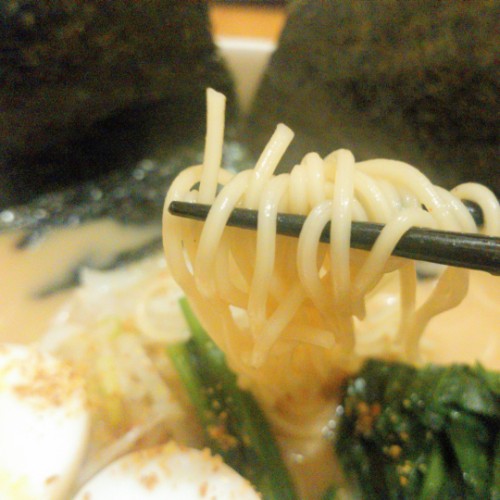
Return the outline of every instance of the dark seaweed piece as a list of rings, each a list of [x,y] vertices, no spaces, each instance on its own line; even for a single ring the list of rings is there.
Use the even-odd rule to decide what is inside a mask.
[[[322,156],[338,148],[350,148],[358,160],[377,158],[393,158],[411,163],[448,189],[461,182],[474,181],[487,184],[500,196],[500,177],[497,166],[498,161],[499,99],[500,78],[496,59],[500,36],[497,26],[500,4],[489,0],[442,2],[431,0],[410,0],[399,2],[391,0],[339,0],[335,1],[299,0],[290,3],[288,19],[253,106],[247,131],[254,150],[258,154],[279,122],[285,123],[296,132],[296,137],[282,163],[282,169],[293,167],[307,151],[318,151]]]
[[[137,248],[119,253],[115,258],[103,265],[97,265],[91,260],[85,260],[75,265],[75,267],[67,272],[62,281],[50,284],[50,286],[36,291],[34,298],[40,299],[60,292],[79,285],[80,274],[83,268],[90,268],[104,271],[120,267],[147,257],[162,249],[162,241],[161,237],[151,239],[151,241]]]
[[[249,480],[266,500],[292,500],[297,498],[292,482],[264,414],[251,394],[247,391],[240,389],[235,374],[227,367],[224,354],[214,343],[202,328],[184,298],[181,302],[181,307],[191,332],[191,338],[185,343],[169,346],[167,351],[195,408],[199,419],[203,427],[207,444],[213,452],[221,455],[225,462]]]
[[[202,162],[203,141],[199,139],[188,146],[173,147],[164,160],[145,159],[125,171],[116,171],[98,180],[83,183],[79,187],[41,196],[29,204],[7,208],[0,211],[0,233],[15,230],[22,230],[24,235],[18,243],[18,248],[25,248],[33,244],[49,230],[61,226],[70,226],[105,217],[112,218],[124,224],[140,224],[156,222],[160,224],[164,201],[169,185],[177,173],[184,168]],[[245,149],[231,138],[234,132],[228,130],[229,139],[224,146],[224,162],[226,168],[240,169],[248,166],[249,156]]]
[[[358,374],[347,381],[343,403],[344,412],[339,423],[335,444],[335,448],[347,477],[361,492],[363,499],[426,499],[430,498],[451,499],[476,499],[493,498],[498,490],[500,411],[500,374],[487,371],[480,366],[453,365],[449,367],[428,366],[418,369],[404,364],[370,360],[366,363]]]
[[[207,1],[155,0],[147,2],[126,2],[103,0],[5,0],[0,3],[0,171],[3,181],[0,187],[0,208],[27,202],[41,194],[101,176],[116,168],[130,168],[143,158],[163,159],[157,153],[181,142],[203,137],[206,87],[211,86],[228,95],[230,115],[233,111],[234,93],[231,80],[215,49],[211,34]]]
[[[54,294],[71,287],[78,285],[80,273],[83,267],[104,270],[113,269],[141,259],[161,250],[161,220],[165,196],[169,186],[176,173],[187,166],[201,162],[203,141],[199,141],[188,148],[178,148],[167,161],[162,163],[151,160],[144,160],[132,169],[128,171],[113,172],[103,179],[83,184],[79,189],[72,189],[43,196],[29,204],[0,211],[0,233],[17,230],[22,233],[16,245],[19,252],[28,251],[53,230],[59,227],[74,227],[96,219],[110,218],[129,226],[157,225],[157,236],[153,235],[150,241],[135,249],[121,253],[97,265],[91,255],[84,257],[82,261],[73,263],[73,267],[69,268],[61,281],[49,282],[53,267],[58,265],[60,255],[54,255],[53,260],[46,264],[47,285],[43,288],[33,291],[34,297],[39,298]],[[227,168],[240,169],[248,166],[249,157],[245,149],[238,143],[230,140],[225,144],[224,159]]]
[[[26,205],[0,210],[0,233],[14,231],[20,234],[16,247],[19,252],[29,252],[31,248],[42,242],[45,236],[59,227],[76,227],[85,223],[101,219],[113,219],[119,223],[130,226],[157,226],[157,234],[151,236],[151,240],[135,250],[124,252],[114,257],[108,256],[105,265],[97,265],[92,255],[84,256],[80,262],[73,262],[72,267],[67,269],[62,280],[56,282],[50,281],[54,267],[59,265],[60,255],[56,254],[44,264],[46,280],[43,288],[31,292],[37,298],[57,293],[78,284],[81,268],[86,267],[104,270],[119,267],[148,256],[161,249],[161,220],[165,196],[172,180],[179,171],[188,166],[200,163],[202,159],[203,140],[199,140],[188,147],[173,148],[170,156],[164,162],[147,159],[140,162],[133,168],[126,171],[116,171],[101,179],[83,184],[79,187],[42,196]],[[230,138],[224,146],[224,160],[226,168],[242,169],[248,167],[249,155],[241,145]],[[61,255],[65,253],[65,248],[60,248]],[[233,133],[230,128],[227,133],[230,137]]]

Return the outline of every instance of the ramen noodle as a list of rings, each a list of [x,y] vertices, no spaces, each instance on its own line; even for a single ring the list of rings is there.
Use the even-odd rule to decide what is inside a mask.
[[[221,168],[224,127],[225,96],[208,89],[206,149],[203,164],[186,169],[173,182],[166,199],[163,223],[164,248],[169,268],[207,331],[225,353],[242,386],[250,388],[271,414],[277,428],[295,437],[317,434],[316,419],[331,407],[331,398],[345,374],[354,371],[367,356],[418,363],[426,360],[420,341],[427,324],[434,316],[459,304],[468,292],[468,270],[450,267],[443,270],[433,290],[423,300],[417,296],[416,261],[391,256],[392,250],[405,232],[413,226],[472,233],[480,231],[497,236],[500,231],[500,207],[494,194],[485,187],[471,183],[461,185],[450,191],[435,185],[416,168],[400,161],[381,159],[357,162],[349,150],[340,149],[323,158],[311,152],[287,173],[274,174],[279,162],[293,138],[293,132],[283,124],[279,125],[253,168],[238,173]],[[350,250],[351,221],[369,221],[385,224],[371,251]],[[172,200],[211,204],[206,222],[190,221],[171,215],[167,209]],[[299,239],[276,235],[277,212],[307,215]],[[235,207],[258,210],[258,228],[256,232],[227,227],[226,222]],[[378,320],[369,313],[372,304],[383,291],[396,288],[396,300]],[[462,199],[477,201],[484,214],[484,227],[478,228]],[[319,242],[321,231],[331,221],[331,240],[329,244]]]

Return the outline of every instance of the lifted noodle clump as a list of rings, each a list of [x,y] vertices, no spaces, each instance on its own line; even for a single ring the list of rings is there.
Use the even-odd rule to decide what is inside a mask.
[[[484,232],[497,236],[500,231],[500,208],[496,197],[485,187],[470,183],[459,186],[450,192],[434,185],[417,169],[402,162],[384,159],[356,162],[351,151],[340,149],[323,158],[311,152],[288,173],[275,175],[274,171],[293,137],[293,132],[280,123],[254,168],[236,173],[221,169],[225,100],[224,96],[208,89],[207,137],[203,164],[186,169],[174,181],[167,196],[164,214],[164,246],[168,264],[175,279],[184,290],[199,319],[213,339],[226,354],[230,366],[239,374],[241,383],[251,388],[266,406],[274,408],[291,423],[294,414],[306,411],[312,415],[325,408],[328,393],[343,374],[357,368],[362,357],[373,356],[415,362],[420,358],[419,341],[428,321],[435,315],[459,304],[467,292],[468,276],[466,269],[446,268],[431,295],[417,307],[415,262],[390,256],[402,234],[413,225],[452,231],[477,232],[478,228],[461,199],[471,199],[481,206],[485,217]],[[379,325],[373,321],[365,328],[367,305],[387,283],[398,281],[399,301]],[[371,252],[350,249],[351,221],[370,221],[386,224]],[[212,204],[208,218],[204,223],[173,217],[166,208],[174,200]],[[299,240],[277,235],[275,230],[277,211],[308,215]],[[226,227],[226,221],[234,207],[258,209],[258,232]],[[330,244],[319,243],[320,232],[332,220]]]

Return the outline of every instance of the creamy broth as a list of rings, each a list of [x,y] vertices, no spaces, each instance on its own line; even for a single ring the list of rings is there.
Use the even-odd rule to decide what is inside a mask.
[[[486,272],[470,271],[468,292],[465,298],[458,306],[436,316],[428,324],[420,342],[421,362],[430,362],[438,364],[461,363],[473,364],[478,361],[490,369],[500,370],[500,279]],[[398,318],[399,296],[399,281],[388,274],[367,302],[367,318],[358,326],[361,332],[367,333],[374,330],[382,331],[396,331],[396,322]],[[429,278],[419,281],[417,287],[417,304],[422,304],[430,294],[436,284],[436,279]],[[363,357],[367,353],[361,348],[360,353]],[[392,342],[390,334],[385,341]],[[369,344],[366,351],[370,352]]]
[[[30,342],[38,339],[47,329],[51,319],[68,298],[69,291],[56,293],[43,298],[37,298],[36,294],[54,284],[61,282],[80,263],[86,260],[96,267],[109,262],[121,252],[138,248],[157,237],[159,229],[154,225],[144,227],[128,226],[106,219],[74,227],[56,229],[31,247],[20,250],[15,246],[24,234],[17,232],[0,235],[0,341],[21,342]],[[422,340],[422,346],[427,360],[438,363],[464,362],[473,363],[478,360],[493,369],[500,369],[500,279],[483,272],[471,272],[469,292],[465,300],[457,307],[438,316],[431,321]],[[419,294],[426,297],[434,284],[434,280],[424,280],[419,285]],[[391,300],[390,294],[380,296],[375,309],[384,309]]]
[[[470,275],[470,284],[467,296],[459,306],[439,315],[431,320],[421,341],[423,361],[439,364],[460,363],[473,364],[478,361],[489,369],[500,370],[500,279],[487,273],[472,271]],[[287,463],[297,482],[302,498],[318,499],[333,479],[340,485],[342,481],[338,465],[331,451],[331,444],[320,437],[329,427],[332,415],[323,418],[323,432],[318,431],[318,439],[301,442],[284,440],[282,444],[285,451]],[[379,328],[385,323],[393,330],[395,317],[394,311],[398,300],[398,280],[390,280],[374,297],[369,308],[369,320],[363,328]],[[418,298],[420,303],[428,296],[436,282],[433,278],[418,282]]]
[[[160,228],[155,224],[142,227],[122,225],[110,219],[105,219],[73,227],[55,229],[31,247],[19,250],[16,245],[24,235],[20,232],[10,232],[0,236],[0,341],[19,342],[25,343],[36,340],[47,330],[50,320],[68,297],[68,292],[57,293],[43,298],[36,298],[37,294],[51,286],[56,285],[68,277],[79,264],[87,262],[97,267],[110,262],[121,252],[139,248],[158,237]]]
[[[110,220],[102,220],[77,227],[58,229],[53,231],[34,246],[20,250],[15,245],[23,235],[19,233],[11,233],[0,236],[0,340],[15,342],[29,342],[37,340],[47,332],[52,319],[56,316],[75,289],[50,295],[45,298],[35,298],[37,292],[62,281],[80,263],[85,260],[96,266],[109,262],[121,252],[140,247],[158,237],[158,226],[140,228],[120,225]],[[479,361],[489,368],[500,370],[500,310],[499,306],[500,282],[497,277],[482,272],[471,272],[469,293],[466,298],[458,307],[440,315],[431,321],[422,340],[422,351],[425,360],[437,363],[463,362],[468,363]],[[331,443],[321,437],[333,415],[329,414],[318,419],[317,439],[296,440],[278,436],[287,463],[296,481],[302,498],[320,498],[323,491],[331,482],[333,477],[340,481],[339,470],[332,452]],[[394,307],[398,299],[397,280],[389,280],[388,286],[375,295],[369,310],[370,322],[364,327],[371,328],[371,321],[379,325],[384,323],[384,317],[394,322]],[[420,301],[429,294],[436,281],[429,279],[419,282],[418,291]]]
[[[455,362],[472,363],[478,360],[490,369],[500,370],[500,279],[487,273],[481,272],[471,272],[469,292],[463,302],[456,308],[441,314],[431,320],[422,339],[422,346],[424,353],[429,361],[441,364],[446,364]],[[425,282],[419,286],[424,290],[433,285]]]

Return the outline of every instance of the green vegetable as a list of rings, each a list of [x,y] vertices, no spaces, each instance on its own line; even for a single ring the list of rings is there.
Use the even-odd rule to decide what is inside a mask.
[[[337,500],[338,496],[338,492],[339,490],[336,486],[332,486],[327,489],[323,495],[321,500]]]
[[[347,478],[361,493],[362,499],[500,499],[500,374],[486,371],[482,366],[453,365],[448,367],[427,366],[421,369],[402,364],[371,360],[366,363],[359,373],[347,381],[335,447]]]
[[[207,444],[213,452],[221,455],[225,462],[249,480],[266,499],[292,500],[297,498],[290,476],[283,462],[277,445],[265,417],[251,394],[239,388],[235,374],[227,367],[224,355],[207,335],[197,320],[184,298],[180,303],[191,332],[190,341],[168,347],[169,356],[175,366],[194,406],[203,427]]]

